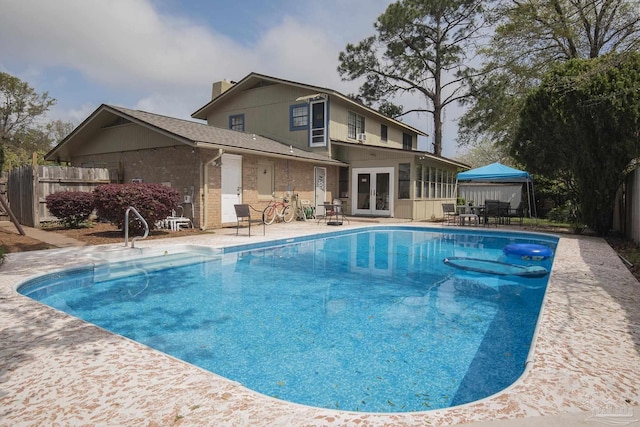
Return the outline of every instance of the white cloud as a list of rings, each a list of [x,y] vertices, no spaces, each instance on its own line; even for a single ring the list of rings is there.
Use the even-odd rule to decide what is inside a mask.
[[[276,0],[268,5],[271,19],[254,16],[254,22],[241,22],[258,30],[254,41],[234,40],[216,31],[216,21],[207,27],[206,20],[191,18],[186,14],[164,14],[149,0],[60,0],[52,1],[30,0],[5,0],[0,17],[0,59],[0,69],[19,68],[21,78],[38,83],[36,89],[40,91],[58,89],[56,95],[60,105],[52,110],[52,117],[79,123],[101,102],[115,104],[185,118],[209,100],[211,83],[224,78],[238,80],[253,71],[315,85],[329,87],[345,93],[357,92],[359,82],[342,81],[337,71],[339,53],[349,41],[355,43],[374,33],[373,23],[392,1],[388,0],[329,0],[319,3],[301,3],[288,0]],[[80,90],[68,90],[80,84],[95,92],[74,104],[64,97],[81,97]],[[424,130],[429,120],[424,117],[406,118],[406,122]],[[280,8],[284,11],[280,16],[272,13]]]
[[[64,0],[50,1],[20,0],[3,4],[3,17],[0,21],[0,36],[4,41],[1,53],[46,67],[66,67],[78,70],[90,80],[104,85],[142,89],[150,89],[158,86],[193,85],[211,76],[219,68],[221,63],[228,64],[230,56],[236,64],[248,56],[242,47],[225,37],[185,19],[160,15],[145,0],[113,0],[108,2]]]
[[[337,63],[337,53],[336,46],[331,44],[322,29],[307,25],[292,17],[285,17],[281,23],[264,34],[253,50],[254,66],[255,70],[276,76],[316,85],[335,87],[340,80],[336,71]]]

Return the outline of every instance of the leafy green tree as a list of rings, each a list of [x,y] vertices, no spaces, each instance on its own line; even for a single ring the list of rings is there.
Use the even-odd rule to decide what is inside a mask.
[[[38,95],[33,88],[16,77],[0,71],[0,172],[4,165],[7,146],[20,147],[23,142],[37,140],[41,136],[33,135],[38,129],[38,122],[56,101],[45,92]]]
[[[519,165],[514,164],[513,160],[508,151],[505,147],[498,146],[489,140],[484,140],[468,149],[465,153],[456,157],[457,160],[468,165],[472,168],[475,168],[497,162],[517,168]]]
[[[606,55],[597,59],[583,60],[573,60],[555,67],[542,81],[541,85],[529,95],[520,115],[519,125],[511,152],[516,159],[527,166],[528,171],[556,178],[565,184],[573,205],[578,209],[575,213],[577,221],[586,224],[599,235],[604,235],[611,229],[615,195],[625,176],[634,165],[634,159],[640,156],[640,53]]]
[[[495,32],[491,41],[483,52],[487,59],[485,64],[483,78],[477,80],[471,90],[473,97],[467,98],[469,109],[459,122],[458,142],[463,145],[472,144],[486,137],[506,146],[512,141],[517,128],[519,112],[529,90],[539,84],[541,77],[555,64],[573,59],[596,58],[603,54],[615,52],[632,52],[640,49],[640,0],[499,0],[491,11]]]
[[[74,125],[70,122],[66,122],[59,120],[55,120],[42,125],[36,125],[27,129],[7,143],[5,147],[5,165],[8,169],[15,165],[31,164],[33,154],[35,152],[38,164],[45,164],[44,155],[51,149],[54,144],[60,141],[69,133],[73,130]]]
[[[356,44],[348,44],[340,54],[338,71],[344,80],[366,79],[359,90],[359,99],[372,106],[379,102],[380,111],[397,117],[416,112],[425,112],[433,115],[434,133],[434,154],[442,155],[442,114],[446,106],[467,96],[467,81],[474,75],[474,70],[468,65],[478,39],[483,36],[483,2],[479,0],[401,0],[390,5],[374,24],[377,34],[369,37]],[[425,98],[427,107],[403,111],[402,107],[392,105],[388,99],[405,93],[420,94]]]

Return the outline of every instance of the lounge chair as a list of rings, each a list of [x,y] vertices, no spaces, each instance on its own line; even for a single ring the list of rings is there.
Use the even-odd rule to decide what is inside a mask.
[[[251,223],[262,223],[263,227],[263,235],[265,235],[265,228],[264,213],[254,208],[247,204],[234,204],[237,220],[236,235],[238,235],[238,231],[242,222],[247,222],[248,226],[248,233],[251,237]],[[256,218],[251,218],[251,212],[252,210],[256,212],[260,215],[260,219]]]

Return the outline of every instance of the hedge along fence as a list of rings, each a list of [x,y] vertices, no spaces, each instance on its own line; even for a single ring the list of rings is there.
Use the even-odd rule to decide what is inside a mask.
[[[146,221],[151,231],[156,227],[156,223],[171,215],[172,211],[177,207],[180,201],[180,195],[178,191],[170,187],[159,184],[152,184],[141,183],[137,184],[114,184],[99,186],[93,191],[93,199],[98,217],[106,219],[123,230],[126,210],[129,206],[133,206]],[[129,215],[129,230],[134,231],[144,231],[143,225],[135,215]]]
[[[51,213],[55,215],[66,227],[77,228],[83,223],[87,221],[94,210],[94,200],[93,193],[74,191],[64,191],[51,194],[46,197],[47,207]]]
[[[57,166],[48,166],[40,165],[36,167],[30,165],[16,168],[9,172],[7,183],[7,200],[12,211],[20,224],[31,227],[38,227],[44,222],[58,220],[55,216],[48,211],[46,204],[46,197],[51,194],[64,191],[73,191],[92,192],[97,186],[110,183],[109,172],[107,168],[88,168]]]

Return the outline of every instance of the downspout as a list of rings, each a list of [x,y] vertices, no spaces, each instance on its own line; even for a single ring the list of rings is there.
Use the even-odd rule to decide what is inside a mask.
[[[200,226],[200,230],[206,230],[208,217],[208,167],[215,162],[221,158],[224,153],[224,149],[218,149],[218,154],[210,160],[203,164],[203,195],[202,200],[203,206],[202,210],[203,214],[203,220]]]

